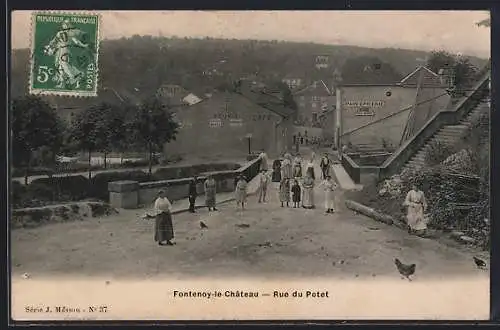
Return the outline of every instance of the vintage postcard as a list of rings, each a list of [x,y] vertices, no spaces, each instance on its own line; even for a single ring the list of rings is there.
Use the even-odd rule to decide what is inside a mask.
[[[489,11],[105,11],[99,12],[13,11],[12,16],[11,109],[10,255],[11,269],[10,313],[13,321],[106,320],[488,320],[490,307],[490,167],[490,86],[491,72]]]

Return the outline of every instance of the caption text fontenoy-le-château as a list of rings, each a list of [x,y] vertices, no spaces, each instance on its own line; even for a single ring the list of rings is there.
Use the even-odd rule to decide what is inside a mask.
[[[279,291],[265,292],[237,290],[217,290],[211,291],[173,290],[173,298],[204,298],[208,299],[215,298],[257,298],[261,297],[282,298],[331,298],[328,291],[324,290],[323,291],[315,290],[301,290]]]

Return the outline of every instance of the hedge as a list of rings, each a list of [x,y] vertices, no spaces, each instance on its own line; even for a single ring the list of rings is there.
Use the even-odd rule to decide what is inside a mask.
[[[151,176],[147,173],[141,170],[121,171],[112,171],[96,174],[89,182],[88,178],[82,175],[72,176],[41,178],[36,179],[26,186],[16,181],[12,181],[11,198],[12,200],[11,205],[15,208],[19,208],[34,207],[57,203],[93,199],[103,201],[109,201],[108,183],[113,181],[130,180],[141,182],[175,179],[185,177],[190,177],[205,172],[232,170],[238,169],[241,166],[237,164],[201,164],[188,167],[184,167],[162,168],[158,170]]]
[[[241,167],[239,164],[223,163],[216,163],[214,164],[199,164],[188,167],[176,167],[160,168],[155,172],[153,176],[152,181],[161,180],[166,180],[182,178],[187,177],[191,177],[195,175],[201,174],[199,173],[231,170],[235,170]]]

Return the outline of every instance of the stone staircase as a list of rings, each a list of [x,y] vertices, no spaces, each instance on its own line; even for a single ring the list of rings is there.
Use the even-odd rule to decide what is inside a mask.
[[[468,114],[467,116],[456,125],[448,125],[444,126],[429,139],[428,139],[423,147],[419,149],[403,168],[403,171],[408,170],[417,170],[423,167],[425,163],[426,154],[433,144],[437,142],[449,146],[455,145],[461,141],[463,137],[465,137],[473,123],[475,121],[484,113],[490,111],[490,102],[489,98],[485,98],[472,110]]]

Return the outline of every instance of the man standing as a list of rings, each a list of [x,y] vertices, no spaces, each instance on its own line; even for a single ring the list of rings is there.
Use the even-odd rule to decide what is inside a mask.
[[[322,178],[324,181],[329,174],[330,161],[327,153],[325,153],[322,158],[321,161],[320,165],[322,172]]]
[[[189,184],[189,204],[190,202],[189,211],[191,213],[195,213],[195,203],[197,195],[197,177],[195,176],[191,181]]]
[[[264,170],[262,170],[260,175],[259,182],[259,197],[258,201],[259,203],[266,202],[267,189],[269,182],[270,181],[266,171]]]

